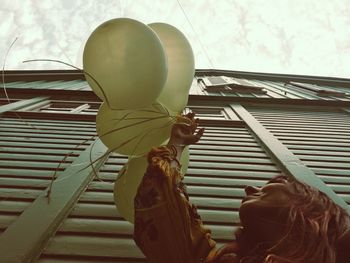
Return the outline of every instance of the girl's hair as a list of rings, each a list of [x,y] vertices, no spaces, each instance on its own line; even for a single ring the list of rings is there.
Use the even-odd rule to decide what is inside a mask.
[[[240,229],[239,233],[236,233],[236,253],[241,263],[283,263],[287,262],[294,263],[338,263],[349,262],[350,256],[350,217],[345,210],[336,204],[325,194],[310,186],[295,180],[287,182],[292,185],[295,191],[291,192],[291,200],[285,215],[282,218],[286,231],[284,237],[274,244],[267,244],[254,242],[254,238],[245,233],[244,228]],[[284,179],[288,179],[283,176]]]

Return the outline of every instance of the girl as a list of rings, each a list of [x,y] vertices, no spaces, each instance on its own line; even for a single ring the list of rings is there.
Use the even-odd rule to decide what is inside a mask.
[[[148,155],[149,165],[135,198],[135,219],[134,240],[145,255],[149,263],[198,263],[202,262],[211,263],[282,263],[286,262],[301,263],[341,263],[350,262],[350,218],[346,211],[337,205],[323,193],[309,186],[285,176],[279,176],[271,180],[262,188],[248,186],[245,188],[246,196],[243,200],[239,211],[241,222],[241,227],[236,233],[236,240],[218,249],[210,231],[204,226],[195,206],[190,203],[180,170],[181,165],[178,161],[185,146],[196,143],[203,134],[204,130],[200,129],[196,132],[198,120],[194,118],[194,114],[190,113],[179,118],[177,123],[173,127],[170,140],[167,145],[152,149]]]

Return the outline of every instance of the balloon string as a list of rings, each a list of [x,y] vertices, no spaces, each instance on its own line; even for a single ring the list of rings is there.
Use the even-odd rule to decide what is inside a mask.
[[[137,125],[142,123],[142,121],[148,122],[146,121],[149,121],[154,120],[160,118],[174,117],[175,116],[161,115],[160,116],[156,116],[151,118],[144,117],[126,118],[114,118],[110,120],[106,120],[105,122],[101,122],[101,126],[102,125],[106,123],[110,123],[112,121],[118,121],[113,125],[118,125],[121,121],[126,120],[124,121],[135,120],[143,120],[141,121],[133,124],[131,125]],[[122,128],[124,128],[123,126]],[[127,128],[126,126],[125,128]]]
[[[2,68],[2,82],[5,95],[6,98],[9,104],[11,101],[8,94],[6,86],[5,77],[5,69],[7,57],[10,51],[18,39],[18,37],[16,37],[9,47],[5,55]],[[43,130],[37,127],[26,121],[16,112],[14,112],[14,115],[25,124],[34,129],[41,131],[43,131]],[[55,171],[56,172],[59,168],[60,164],[66,159],[66,155],[65,158],[62,160],[61,161]],[[11,196],[8,196],[5,200],[9,198],[11,198]],[[40,183],[39,185],[41,186]],[[3,198],[2,200],[4,200]]]
[[[93,143],[90,149],[89,156],[89,165],[83,168],[78,171],[79,172],[85,169],[90,166],[92,167],[92,171],[97,178],[102,181],[97,172],[94,166],[96,162],[104,158],[114,151],[136,139],[143,133],[140,133],[124,142],[113,149],[108,151],[101,156],[96,159],[97,160],[92,160],[92,154],[94,145],[95,147],[96,139]],[[156,106],[160,106],[167,114],[152,118],[145,119],[144,117],[142,121],[138,122],[131,125],[127,125],[114,130],[112,132],[130,127],[150,121],[163,118],[170,117],[174,118],[174,116],[170,116],[168,109],[162,105],[158,103],[159,104],[151,104],[156,109],[155,111],[149,110],[139,110],[139,111],[151,113],[159,113]],[[67,154],[64,157],[59,163],[54,172],[53,176],[51,177],[50,184],[48,188],[46,196],[47,196],[49,203],[52,191],[53,183],[59,181],[56,180],[58,172],[61,166],[66,160],[75,151],[72,151]],[[82,69],[68,63],[57,60],[47,59],[35,59],[33,60],[29,60],[23,61],[23,63],[43,61],[55,62],[67,65],[71,67],[80,70]],[[173,118],[171,121],[167,122],[167,124],[159,128],[154,128],[140,138],[135,147],[133,153],[134,154],[142,140],[146,136],[154,129],[161,129],[169,125],[173,122]],[[105,98],[107,98],[101,86],[94,77],[87,72],[83,71],[86,74],[96,83]],[[6,91],[4,76],[5,61],[4,60],[3,69],[3,76],[2,76],[5,93],[8,101],[11,102]],[[92,137],[86,140],[75,146],[74,150],[88,141],[92,140],[96,136],[92,136]],[[126,118],[131,113],[127,113],[120,121]],[[28,123],[28,125],[37,129],[42,130],[40,129]],[[12,47],[17,39],[17,37],[10,46]],[[106,102],[109,107],[109,101],[106,99]],[[117,109],[120,110],[128,110],[126,109]],[[102,135],[104,136],[109,134],[109,133]],[[6,55],[6,57],[9,52],[10,48]],[[138,119],[136,118],[128,118],[131,119]],[[21,118],[17,113],[19,118]]]
[[[131,142],[139,137],[139,136],[144,134],[144,132],[141,132],[127,140],[123,142],[109,151],[109,155],[112,152],[114,152],[120,148]],[[92,165],[101,159],[103,157],[100,157],[95,160],[91,162],[90,163],[89,165],[85,167],[78,171],[81,171],[87,168],[91,165]],[[110,133],[107,133],[100,136],[99,137],[101,138],[109,134]],[[119,130],[129,127],[130,126],[125,126],[118,129]],[[152,128],[155,129],[162,129],[163,127],[163,126],[159,128]],[[149,121],[153,120],[153,118],[151,118],[147,121]],[[91,151],[92,153],[92,149],[91,147]],[[169,121],[167,124],[168,125]],[[134,126],[133,124],[132,126]],[[165,125],[164,127],[166,127]],[[134,152],[133,153],[134,155]]]
[[[92,157],[93,147],[94,147],[97,140],[95,140],[92,145],[89,153],[89,157],[90,165],[92,168],[92,172],[94,173],[94,177],[98,179],[100,181],[105,182],[99,177],[98,170],[97,172],[93,164],[94,162],[95,164],[95,160],[93,163]],[[102,156],[98,158],[100,160],[105,159],[109,156],[112,151],[109,150],[107,151]]]
[[[147,120],[150,118],[144,117],[134,117],[130,118],[114,118],[110,120],[117,120],[119,122],[123,120]],[[156,116],[159,117],[167,117],[169,116],[162,115],[160,116]]]
[[[119,145],[111,150],[108,151],[101,156],[94,160],[92,160],[92,156],[93,148],[94,147],[97,140],[94,141],[91,147],[89,154],[89,158],[90,164],[77,171],[80,172],[88,167],[92,167],[92,171],[98,180],[105,182],[98,176],[98,172],[95,169],[94,164],[104,158],[111,153],[115,151],[136,139],[138,137],[144,133],[142,132],[123,142]],[[152,129],[145,134],[141,138],[137,144],[136,147],[138,147],[138,145],[142,140],[142,139],[155,129],[161,129],[166,127],[173,123],[174,123],[175,117],[174,117],[164,125],[161,127]],[[49,190],[48,194],[48,196],[51,191],[51,189],[55,176],[54,176],[52,180],[51,186]],[[86,142],[87,140],[76,146],[77,147]],[[58,171],[59,167],[57,167],[56,171]],[[150,121],[153,119],[151,118],[148,120]],[[103,135],[99,137],[103,137],[105,135]],[[133,152],[131,155],[135,154]]]
[[[164,105],[160,104],[158,104],[161,108],[161,110],[164,110],[168,116],[172,116],[171,115],[169,111]]]
[[[134,149],[133,154],[136,150],[136,149],[144,138],[146,136],[151,132],[155,130],[156,129],[161,129],[173,124],[176,122],[176,116],[174,117],[164,125],[163,126],[158,128],[154,128],[149,131],[141,137]],[[124,166],[121,170],[116,179],[113,183],[116,183],[125,176],[127,172],[130,159],[129,159],[127,163],[126,162]],[[141,156],[139,157],[143,157],[147,155],[148,154],[145,154]],[[115,192],[114,194],[116,195]]]
[[[139,136],[141,135],[139,134],[136,135],[126,141],[123,142],[119,145],[107,152],[110,154],[110,153],[115,151],[119,149],[120,147],[124,146]],[[93,161],[89,163],[90,164],[86,166],[78,171],[79,172],[80,172],[85,169],[94,164],[98,161],[102,159],[104,157],[102,156]],[[103,135],[101,136],[99,137],[101,137],[105,136]],[[91,147],[91,151],[92,153],[92,149]]]
[[[186,13],[182,5],[181,4],[180,0],[177,0],[177,2],[185,17],[187,21],[191,27],[199,43],[211,66],[211,69],[214,69],[213,63],[209,56],[207,51],[199,37],[194,27]]]
[[[134,113],[146,112],[151,113],[159,113],[161,112],[150,111],[136,110],[131,112],[130,112],[126,114],[120,118],[114,118],[110,120],[114,121],[112,120],[119,120],[114,124],[116,125],[120,122],[124,120],[148,120],[151,118],[147,117],[140,117],[126,118],[129,116]],[[161,114],[160,116],[155,116],[158,117],[166,117],[170,115],[167,115]],[[109,120],[105,122],[102,123],[108,123],[111,121]]]
[[[152,103],[152,107],[156,110],[145,110],[147,109],[143,110],[139,110],[137,111],[152,113],[162,113],[160,112],[164,111],[167,113],[163,115],[170,116],[171,116],[169,110],[163,105],[159,103]],[[159,109],[158,107],[159,105]]]
[[[8,103],[10,104],[11,102],[10,98],[9,98],[6,86],[5,77],[5,70],[7,58],[10,51],[11,50],[18,39],[18,37],[16,37],[10,45],[5,55],[2,68],[2,82],[3,88],[5,95],[6,98]],[[40,130],[40,129],[22,119],[22,117],[16,112],[14,112],[14,115],[23,122],[30,127]]]
[[[54,172],[51,178],[49,186],[47,192],[46,197],[48,198],[48,202],[50,202],[50,200],[53,184],[56,180],[57,183],[56,177],[57,179],[57,174],[61,166],[66,160],[75,151],[70,151],[72,152],[67,153],[64,157],[59,163]],[[22,62],[24,63],[33,62],[44,61],[55,62],[67,65],[78,70],[82,70],[81,69],[75,66],[65,62],[57,60],[47,59],[34,59],[32,60],[26,60]],[[10,103],[10,100],[7,93],[5,84],[4,73],[5,64],[6,58],[10,50],[10,49],[14,44],[18,38],[16,38],[11,45],[8,51],[7,51],[3,65],[3,72],[2,77],[5,94],[9,103]],[[95,82],[105,98],[106,98],[106,96],[101,86],[93,76],[87,72],[83,71],[86,74]],[[75,146],[74,150],[75,149],[87,142],[91,140],[95,137],[95,135],[90,138],[86,140]],[[40,130],[42,130],[32,125],[26,122],[27,121],[22,120],[21,116],[16,113],[15,114],[16,116],[30,126],[36,129]],[[96,175],[97,174],[95,168],[92,164],[94,174]],[[109,104],[108,100],[106,99],[107,106]],[[90,159],[90,163],[92,161],[91,160],[92,156]],[[97,141],[95,140],[94,144]]]
[[[78,171],[79,172],[85,169],[90,166],[92,167],[92,171],[96,177],[100,180],[98,173],[95,168],[94,165],[96,162],[104,158],[108,155],[113,151],[123,146],[128,143],[137,138],[138,135],[124,142],[116,148],[107,152],[95,160],[93,162],[92,157],[93,147],[95,146],[96,140],[92,144],[89,154],[89,162],[90,162],[88,166],[83,168]],[[57,175],[60,168],[67,158],[75,152],[73,150],[65,155],[63,159],[60,161],[53,174],[50,181],[46,196],[48,199],[49,203],[52,191],[53,183],[59,181],[55,179],[57,179]],[[14,45],[18,38],[16,38],[12,43],[6,54],[3,66],[2,78],[4,91],[5,91],[5,96],[10,104],[10,100],[6,88],[5,80],[5,76],[4,71],[5,73],[6,58],[12,46]],[[34,59],[32,60],[27,60],[23,61],[23,63],[44,61],[55,62],[67,65],[78,70],[82,70],[75,66],[65,62],[57,60],[47,59]],[[101,91],[105,98],[106,96],[101,86],[94,77],[87,72],[83,71],[86,74],[95,82]],[[74,150],[75,149],[89,141],[93,139],[96,136],[92,136],[92,137],[86,140],[75,146]],[[159,112],[148,110],[140,110],[144,112],[155,113]],[[42,130],[30,124],[23,120],[26,123],[30,126],[36,129]],[[14,114],[20,119],[22,119],[21,116],[16,113]],[[166,116],[155,117],[154,119],[163,118]],[[132,125],[133,126],[145,122],[143,121]],[[130,125],[125,127],[121,127],[119,130],[124,128],[131,127]],[[110,106],[107,98],[106,100],[107,105]],[[151,119],[145,120],[149,121],[153,119]],[[118,110],[124,110],[123,108]]]
[[[159,111],[145,110],[141,109],[137,109],[137,110],[130,112],[124,115],[127,116],[128,116],[136,112],[139,113],[155,113],[153,114],[162,113]],[[169,116],[168,111],[167,114],[161,114],[164,115]],[[123,109],[126,110],[130,111],[130,109]],[[139,117],[140,120],[143,117]],[[117,111],[121,111],[123,110],[119,110]],[[133,119],[137,119],[135,118],[137,117],[133,118]],[[144,119],[147,118],[146,116]],[[127,119],[129,119],[128,117]]]
[[[111,150],[108,151],[103,155],[99,157],[93,161],[92,158],[93,147],[95,146],[96,140],[93,143],[91,147],[89,155],[89,159],[90,163],[86,166],[79,170],[78,172],[80,172],[83,170],[89,168],[87,167],[92,167],[92,171],[97,178],[98,180],[103,181],[98,175],[98,173],[95,169],[94,164],[104,158],[112,152],[113,152],[124,146],[134,140],[142,134],[143,133],[141,133],[134,136],[126,141],[123,142],[119,145]],[[118,130],[122,129],[127,128],[126,125],[125,127],[122,127]],[[102,137],[106,135],[106,134],[99,136]],[[150,121],[154,118],[152,118],[147,121]],[[79,145],[75,146],[78,147]],[[49,193],[51,192],[50,190]],[[51,188],[50,189],[51,191]]]
[[[150,134],[152,132],[157,129],[159,129],[159,130],[167,127],[175,123],[176,122],[175,118],[172,118],[171,120],[166,123],[166,124],[162,126],[157,128],[153,128],[148,131],[149,132],[144,133],[136,144],[134,149],[131,155],[135,155],[134,154],[144,138]]]
[[[172,117],[172,119],[166,123],[166,124],[161,127],[152,129],[142,136],[142,137],[138,142],[134,149],[133,153],[135,152],[138,146],[141,142],[144,137],[148,135],[148,134],[156,129],[161,129],[173,124],[174,123],[176,122],[176,116],[174,117]],[[125,175],[127,171],[128,167],[128,161],[124,166],[122,169],[122,173],[118,175],[114,183],[115,183]],[[146,155],[141,155],[144,156]]]
[[[82,168],[79,170],[77,171],[79,172],[83,171],[83,170],[88,168],[89,167],[93,165],[97,162],[101,160],[107,156],[108,155],[112,153],[112,150],[109,150],[101,156],[97,158],[94,160],[92,160],[92,155],[94,145],[95,147],[95,142],[97,141],[94,141],[93,145],[90,150],[90,155],[89,160],[90,158],[90,163],[86,166]]]
[[[90,77],[95,83],[98,86],[99,90],[103,95],[104,99],[103,101],[105,101],[110,109],[115,110],[127,110],[129,109],[121,108],[112,108],[104,91],[100,83],[89,73],[83,69],[68,63],[60,60],[50,59],[33,59],[29,60],[26,60],[21,63],[38,62],[51,62],[63,64],[73,68],[81,71]],[[160,111],[141,110],[141,111],[148,112],[152,112],[156,113]],[[164,108],[161,104],[157,103],[156,105],[162,106]],[[154,104],[151,105],[154,106]],[[167,110],[166,110],[167,112],[169,111]]]
[[[132,156],[133,156],[141,142],[144,138],[146,136],[153,131],[157,129],[161,129],[166,127],[174,123],[176,118],[177,117],[171,117],[171,120],[161,127],[153,128],[144,134],[143,132],[142,132],[123,142],[119,145],[112,149],[107,152],[106,154],[100,157],[93,161],[91,155],[95,142],[93,144],[91,148],[90,155],[90,164],[87,166],[81,169],[80,171],[85,169],[90,166],[94,167],[93,166],[93,164],[105,157],[107,153],[108,155],[112,152],[114,152],[120,148],[131,142],[136,139],[141,135],[143,135],[138,141],[131,155]],[[99,181],[106,182],[100,178],[94,168],[93,167],[93,171],[96,177]],[[119,175],[116,179],[116,181],[122,177],[122,175]],[[106,134],[100,136],[100,138],[104,136],[106,136]],[[151,118],[147,121],[150,121],[154,118]],[[127,166],[123,168],[127,169]],[[165,117],[169,117],[171,116],[167,116]]]
[[[5,68],[7,57],[10,51],[14,45],[15,43],[18,39],[18,37],[16,37],[11,44],[8,49],[5,55],[2,68],[2,82],[5,95],[8,102],[9,104],[10,102],[10,101],[7,91],[5,83]]]
[[[149,121],[165,118],[167,118],[170,116],[159,116],[161,117],[156,117],[141,121],[131,124],[127,125],[108,131],[100,136],[101,137],[108,135],[112,133],[123,129],[132,127],[140,124],[145,123]]]
[[[96,137],[95,135],[85,140],[79,144],[76,145],[71,152],[67,153],[64,157],[59,163],[57,167],[55,169],[54,173],[51,178],[49,186],[47,191],[46,196],[48,198],[48,202],[50,202],[50,200],[53,184],[56,180],[59,169],[63,162],[65,162],[66,159],[74,153],[74,149],[75,150],[80,146],[91,140],[92,140]]]
[[[55,170],[53,175],[52,175],[46,196],[48,198],[48,202],[50,202],[51,195],[53,184],[56,180],[57,176],[57,174],[61,166],[65,161],[73,152],[74,151],[72,151],[67,154],[64,157],[59,163]],[[45,61],[50,62],[54,62],[63,64],[69,66],[78,70],[82,70],[82,69],[70,64],[59,60],[47,59],[33,59],[31,60],[27,60],[23,61],[23,63]],[[96,79],[87,72],[83,70],[84,73],[88,75],[97,85],[106,100],[105,100],[108,106],[110,104],[109,103],[105,94],[101,86]],[[90,138],[86,140],[75,146],[74,150],[75,149],[87,142],[91,140],[95,137],[95,135]],[[96,174],[95,168],[94,168],[92,164],[93,170]]]
[[[134,113],[146,112],[149,113],[161,113],[160,111],[142,110],[137,110],[130,112],[125,114],[125,115],[120,118],[114,118],[105,122],[102,122],[101,125],[106,124],[104,123],[109,123],[110,121],[117,120],[117,122],[113,125],[118,125],[119,123],[120,122],[124,120],[145,120],[149,121],[151,119],[148,117],[135,117],[129,118],[127,117],[131,115]],[[155,116],[158,117],[173,117],[175,116],[171,116],[169,112],[165,107],[160,104],[155,104],[163,107],[163,108],[166,112],[166,114],[162,114],[159,116]],[[139,123],[134,124],[137,125],[141,123]],[[151,105],[154,106],[154,104]]]
[[[121,147],[127,144],[139,136],[139,134],[129,139],[111,150],[108,151],[103,155],[97,158],[96,160],[92,161],[92,157],[90,157],[90,159],[90,163],[86,166],[79,170],[78,172],[80,172],[88,168],[88,167],[93,167],[94,164],[98,161],[105,157],[106,157],[107,154],[111,154],[110,153],[115,151]],[[97,177],[99,180],[105,182],[98,176],[96,170],[93,168],[92,168],[95,175],[95,176],[97,175]],[[94,144],[93,144],[90,150],[90,156],[91,156],[92,151],[94,146]]]
[[[110,104],[106,95],[102,87],[99,83],[91,74],[80,68],[73,65],[59,60],[49,59],[33,59],[29,60],[26,60],[21,63],[36,62],[53,62],[63,64],[78,70],[82,71],[92,79],[98,87],[100,92],[103,94],[103,95],[104,100],[111,109]]]

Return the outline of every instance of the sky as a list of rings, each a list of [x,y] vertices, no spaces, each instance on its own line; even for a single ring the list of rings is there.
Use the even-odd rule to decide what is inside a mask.
[[[110,19],[124,17],[135,19],[147,24],[155,22],[163,22],[173,25],[183,32],[194,50],[196,69],[220,69],[240,71],[305,75],[350,78],[350,0],[182,0],[0,0],[0,62],[7,70],[14,69],[70,69],[69,67],[55,63],[42,62],[22,63],[22,61],[30,59],[51,59],[60,60],[81,67],[84,44],[91,33],[98,25]]]

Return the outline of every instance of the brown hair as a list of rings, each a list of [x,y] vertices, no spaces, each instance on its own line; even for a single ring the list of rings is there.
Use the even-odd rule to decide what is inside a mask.
[[[286,231],[284,237],[280,239],[277,243],[272,244],[256,243],[253,238],[246,234],[243,227],[236,235],[237,248],[235,252],[238,256],[238,262],[243,263],[284,263],[288,262],[299,263],[341,263],[350,258],[350,217],[345,210],[333,202],[327,195],[312,187],[295,180],[287,182],[293,185],[294,190],[291,194],[291,203],[284,219],[285,226]],[[226,251],[231,251],[227,247]],[[219,257],[216,262],[220,262]],[[289,179],[283,176],[284,179]]]

